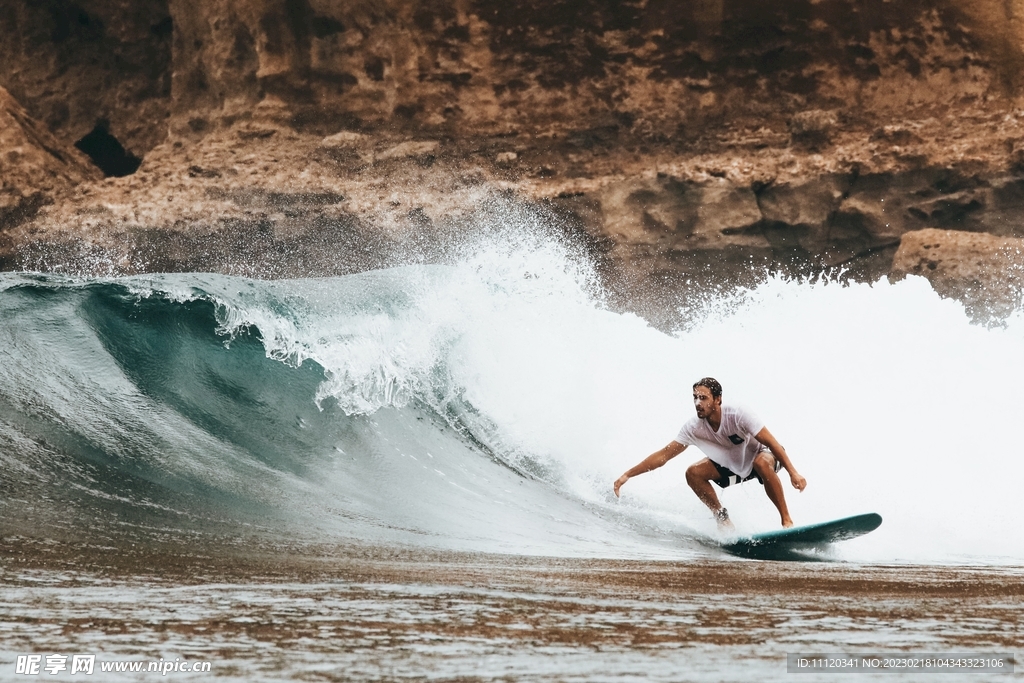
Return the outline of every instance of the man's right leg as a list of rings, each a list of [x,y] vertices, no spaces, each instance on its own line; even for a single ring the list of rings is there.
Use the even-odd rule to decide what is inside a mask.
[[[686,471],[686,479],[688,484],[698,497],[714,514],[720,529],[734,529],[733,525],[726,515],[711,482],[718,479],[720,475],[714,463],[709,458],[704,458],[688,467]]]

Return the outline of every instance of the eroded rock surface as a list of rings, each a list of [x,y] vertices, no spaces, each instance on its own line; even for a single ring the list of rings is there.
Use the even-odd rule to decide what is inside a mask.
[[[31,118],[22,106],[4,89],[0,86],[0,251],[5,245],[5,233],[16,226],[32,219],[40,208],[70,188],[85,181],[97,179],[101,175],[82,154],[58,140],[43,125]]]
[[[37,120],[66,145],[72,145],[104,121],[112,134],[131,152],[140,158],[166,138],[171,92],[171,39],[173,28],[167,0],[0,0],[0,83]]]
[[[898,279],[912,274],[927,278],[938,293],[963,300],[974,315],[981,318],[998,319],[1013,311],[1020,309],[1024,292],[1024,239],[948,230],[927,229],[904,234],[892,265],[892,275]]]
[[[330,0],[148,0],[128,5],[116,0],[33,3],[0,0],[7,40],[0,43],[0,82],[64,148],[102,131],[142,164],[122,177],[69,176],[59,186],[31,180],[38,199],[5,228],[0,257],[6,267],[114,273],[188,269],[217,270],[261,277],[338,274],[389,263],[436,258],[437,247],[487,225],[511,225],[533,212],[589,250],[615,292],[641,289],[671,306],[680,281],[726,281],[775,268],[799,274],[837,268],[854,277],[875,278],[888,272],[900,240],[906,233],[932,227],[1021,237],[1024,218],[1023,0],[994,2],[808,0],[496,2],[481,0],[338,2]]]

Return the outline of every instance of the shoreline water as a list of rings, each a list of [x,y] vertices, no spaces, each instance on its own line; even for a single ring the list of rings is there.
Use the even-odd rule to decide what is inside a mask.
[[[711,559],[683,562],[490,555],[354,545],[281,546],[256,549],[167,545],[124,549],[86,547],[7,538],[2,545],[4,643],[0,679],[8,680],[17,654],[91,652],[104,659],[212,661],[212,675],[223,680],[658,680],[784,680],[787,653],[1006,653],[1021,642],[1024,619],[1024,567],[997,567],[786,563]],[[918,680],[913,672],[889,674],[886,680]],[[806,674],[800,680],[830,680],[828,675]]]

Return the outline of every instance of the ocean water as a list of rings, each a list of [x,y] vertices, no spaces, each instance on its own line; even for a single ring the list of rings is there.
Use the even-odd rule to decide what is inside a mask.
[[[922,278],[862,284],[766,277],[762,285],[702,300],[680,331],[666,332],[607,306],[591,264],[559,241],[519,237],[481,239],[438,265],[410,265],[331,279],[268,281],[195,273],[106,278],[32,274],[0,274],[0,506],[5,536],[77,539],[117,547],[138,541],[232,536],[556,557],[691,560],[720,558],[712,518],[684,483],[684,467],[701,455],[690,449],[661,469],[629,481],[617,501],[610,488],[616,476],[671,440],[692,411],[691,383],[708,374],[723,382],[726,401],[742,402],[760,414],[809,483],[799,494],[783,479],[792,514],[798,525],[873,510],[886,520],[878,531],[832,549],[825,559],[862,563],[1013,565],[1024,563],[1024,536],[1016,531],[1023,467],[1016,427],[1024,378],[1024,316],[1017,314],[989,326],[972,322],[959,302],[940,298]],[[740,533],[777,528],[777,514],[755,481],[721,493]]]
[[[514,229],[464,241],[429,265],[408,265],[332,279],[262,281],[199,273],[113,278],[24,273],[0,273],[0,681],[27,680],[16,667],[29,656],[92,654],[102,680],[158,680],[183,674],[101,670],[119,664],[207,663],[213,678],[230,681],[784,681],[792,654],[1012,655],[1022,639],[1024,540],[1016,528],[1022,467],[1015,435],[1024,333],[1021,313],[988,325],[972,322],[959,303],[938,297],[923,279],[859,284],[765,276],[758,287],[719,293],[679,291],[679,330],[664,331],[608,305],[593,266],[573,246],[540,231]],[[630,480],[616,500],[610,487],[619,474],[671,440],[692,411],[691,384],[707,374],[723,382],[726,397],[759,413],[810,483],[802,494],[783,483],[797,524],[875,510],[886,521],[873,533],[817,552],[818,563],[758,562],[723,555],[711,516],[684,483],[684,469],[701,454],[689,450],[659,470]],[[755,481],[720,493],[741,533],[777,528],[777,513]],[[931,674],[907,670],[885,674],[899,681],[930,680]],[[62,681],[82,678],[65,670],[40,675]],[[800,680],[835,681],[833,672],[816,672]],[[1008,680],[1007,667],[980,676]]]

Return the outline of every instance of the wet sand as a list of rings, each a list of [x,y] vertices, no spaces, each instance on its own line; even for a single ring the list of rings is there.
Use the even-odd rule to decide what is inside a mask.
[[[3,596],[0,600],[0,680],[14,680],[16,654],[95,653],[98,659],[212,661],[211,677],[232,680],[640,681],[835,680],[836,674],[787,674],[786,653],[916,653],[1013,652],[1024,640],[1024,567],[870,566],[836,563],[786,563],[723,559],[678,562],[524,557],[386,549],[357,546],[190,547],[166,546],[117,550],[7,539],[0,544]],[[886,680],[935,680],[931,673],[868,674]],[[1018,674],[971,674],[969,680],[1017,680],[1023,675]],[[107,680],[154,680],[159,674],[125,673]]]

